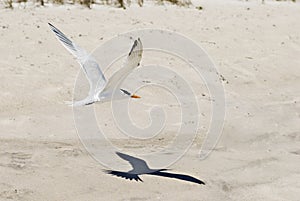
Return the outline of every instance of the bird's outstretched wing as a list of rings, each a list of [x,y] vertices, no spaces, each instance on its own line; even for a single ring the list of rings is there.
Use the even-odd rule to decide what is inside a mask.
[[[102,91],[112,91],[120,88],[119,85],[122,84],[123,80],[130,74],[132,70],[139,66],[142,58],[143,48],[140,38],[138,38],[138,39],[134,41],[133,45],[121,69],[114,74],[113,75],[109,80],[105,87],[106,88]]]
[[[148,174],[154,175],[166,177],[173,178],[186,181],[195,183],[204,185],[206,184],[202,181],[194,177],[188,175],[180,174],[171,173],[159,171],[154,172]]]
[[[89,97],[95,96],[94,95],[94,94],[100,91],[104,88],[106,84],[106,80],[98,64],[94,58],[83,49],[77,45],[69,39],[58,29],[50,23],[48,23],[51,29],[55,34],[58,39],[62,44],[77,60],[81,66],[89,82],[90,86]]]
[[[141,178],[136,174],[132,174],[125,172],[116,171],[110,170],[106,170],[104,171],[108,174],[114,175],[118,177],[120,177],[131,180],[139,181],[143,182]]]

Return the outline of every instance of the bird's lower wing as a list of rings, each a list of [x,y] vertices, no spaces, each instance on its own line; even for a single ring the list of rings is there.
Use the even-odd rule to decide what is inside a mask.
[[[115,176],[131,180],[139,181],[143,182],[141,178],[136,174],[132,174],[125,172],[116,171],[110,170],[106,170],[104,171],[108,174],[115,175]]]
[[[181,174],[177,174],[165,172],[157,171],[158,172],[148,173],[152,175],[167,177],[172,178],[173,178],[186,181],[204,185],[206,184],[202,181],[194,177],[187,175]]]

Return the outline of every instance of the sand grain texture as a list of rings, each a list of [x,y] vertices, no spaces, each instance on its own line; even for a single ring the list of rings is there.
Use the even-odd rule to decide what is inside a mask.
[[[229,2],[214,1],[206,2],[202,1],[203,11],[195,9],[156,7],[134,8],[125,10],[119,9],[87,9],[72,7],[35,8],[7,10],[0,10],[0,89],[0,124],[1,128],[0,151],[0,200],[47,200],[55,201],[70,200],[74,201],[91,200],[191,200],[200,201],[237,200],[250,201],[254,200],[287,201],[299,201],[300,177],[300,120],[299,116],[300,108],[300,58],[300,4],[287,2],[268,2],[263,5],[256,2],[228,1]],[[195,143],[183,158],[171,167],[175,172],[189,174],[206,181],[205,187],[173,180],[142,175],[144,183],[131,182],[109,176],[102,172],[103,167],[87,154],[78,137],[74,126],[72,109],[63,103],[67,100],[71,100],[75,80],[79,70],[78,65],[69,53],[58,43],[48,26],[48,21],[57,26],[81,46],[90,51],[116,34],[139,28],[161,28],[180,32],[201,45],[213,59],[226,80],[224,84],[226,96],[226,117],[223,134],[214,152],[205,161],[199,161],[196,157],[201,144]],[[153,140],[154,146],[158,141]]]

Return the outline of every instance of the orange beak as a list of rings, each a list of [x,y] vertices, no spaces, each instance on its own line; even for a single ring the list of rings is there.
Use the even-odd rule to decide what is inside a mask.
[[[141,98],[141,97],[134,94],[130,96],[132,97],[130,98]]]

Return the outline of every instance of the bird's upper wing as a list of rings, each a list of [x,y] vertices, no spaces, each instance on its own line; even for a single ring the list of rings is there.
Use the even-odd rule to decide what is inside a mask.
[[[188,175],[180,174],[171,173],[159,171],[157,171],[155,172],[150,173],[148,174],[154,175],[166,177],[173,178],[186,181],[204,185],[206,184],[202,181],[194,177]]]
[[[140,62],[142,58],[143,48],[140,38],[136,39],[138,40],[135,40],[131,49],[121,69],[114,74],[113,75],[109,80],[103,91],[112,91],[116,89],[114,88],[119,88],[118,86],[122,83],[125,78],[129,75],[131,71],[140,65]]]
[[[60,30],[55,27],[50,23],[48,23],[51,29],[62,44],[77,60],[81,66],[89,82],[90,86],[89,96],[93,96],[96,92],[100,91],[104,88],[106,84],[106,80],[98,64],[94,58],[83,49],[77,45],[65,36]]]
[[[120,177],[131,180],[134,179],[136,181],[141,181],[143,182],[141,178],[136,174],[132,174],[125,172],[116,171],[110,170],[105,170],[106,173]]]

